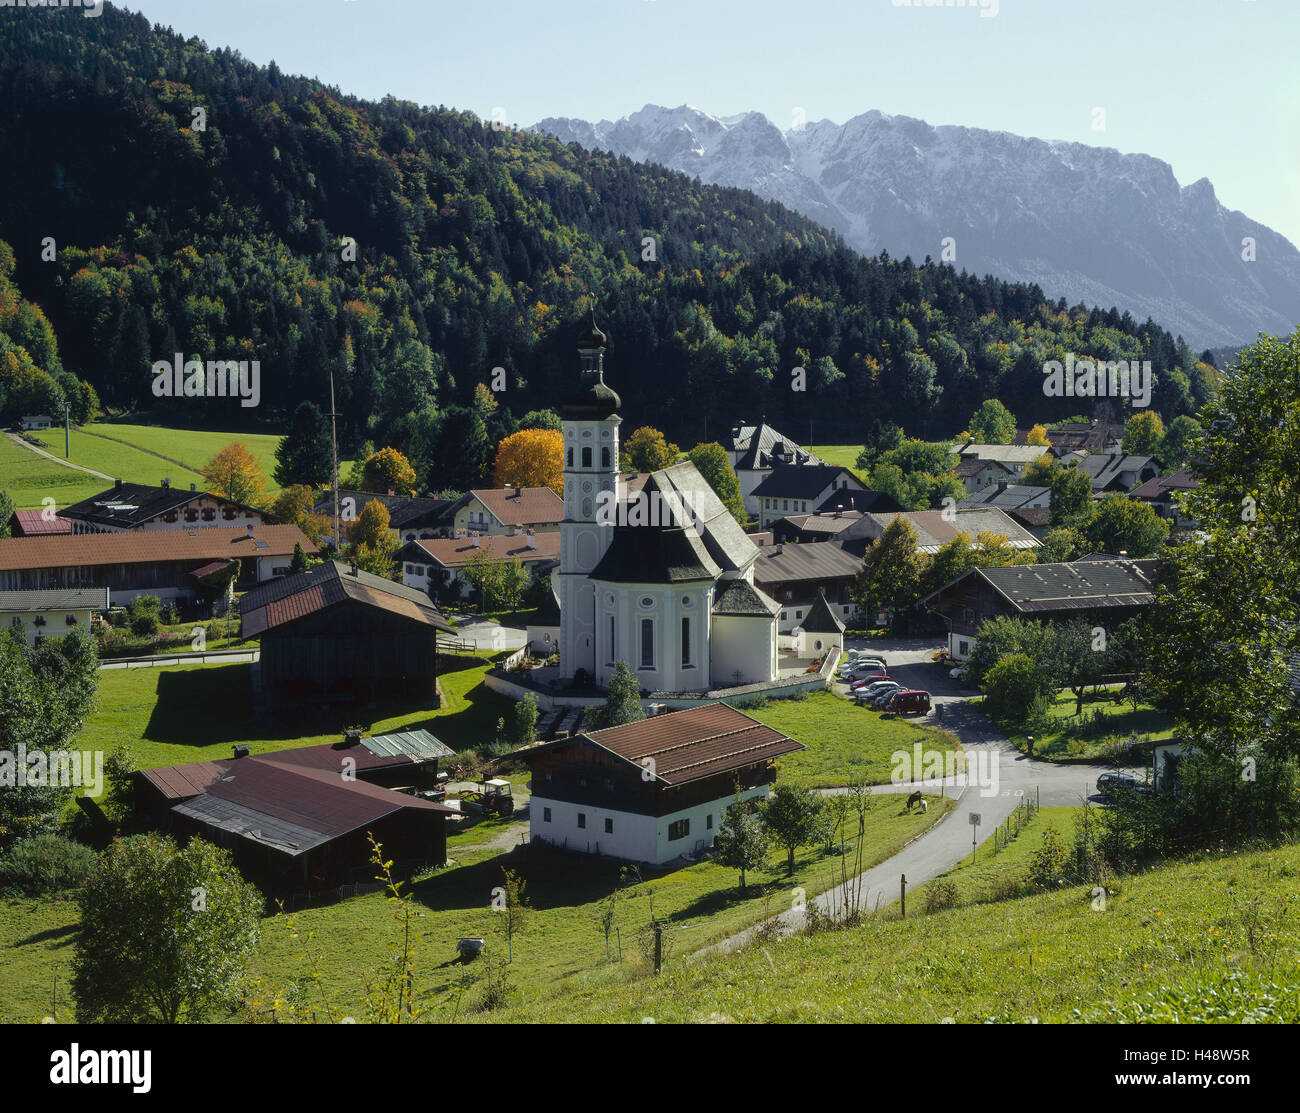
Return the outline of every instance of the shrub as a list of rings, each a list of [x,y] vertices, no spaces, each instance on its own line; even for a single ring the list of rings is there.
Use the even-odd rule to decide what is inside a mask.
[[[1030,714],[1037,699],[1051,690],[1051,681],[1033,659],[1021,652],[1001,658],[985,675],[983,686],[987,696],[989,709],[995,716],[1022,723]]]
[[[1044,829],[1042,845],[1030,856],[1029,871],[1029,878],[1032,883],[1040,887],[1048,887],[1063,880],[1068,860],[1068,855],[1061,841],[1059,830],[1050,824]]]
[[[924,909],[927,914],[931,914],[955,907],[958,903],[958,890],[956,885],[953,881],[943,878],[937,878],[929,883],[924,890]]]
[[[140,637],[149,637],[156,636],[161,629],[158,614],[147,612],[142,612],[132,616],[130,629],[133,634]]]
[[[0,861],[0,890],[10,890],[33,896],[51,895],[82,887],[96,866],[99,855],[89,847],[58,834],[42,834],[18,841]]]

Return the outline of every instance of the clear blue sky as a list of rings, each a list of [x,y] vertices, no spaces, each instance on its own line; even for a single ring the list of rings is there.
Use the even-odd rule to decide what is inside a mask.
[[[615,119],[648,103],[690,103],[718,116],[758,109],[784,129],[795,107],[839,123],[869,109],[1044,138],[1072,140],[1149,154],[1170,162],[1181,185],[1208,176],[1224,203],[1300,242],[1300,0],[997,0],[995,17],[970,7],[897,7],[891,0],[135,0],[127,5],[181,33],[234,48],[253,61],[312,76],[368,99],[390,94],[420,103],[468,109],[486,117],[499,105],[513,124],[528,125],[548,115]],[[1106,108],[1106,131],[1092,130],[1093,108]]]

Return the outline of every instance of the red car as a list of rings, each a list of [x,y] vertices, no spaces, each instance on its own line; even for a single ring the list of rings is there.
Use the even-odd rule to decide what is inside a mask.
[[[878,682],[893,679],[887,674],[882,672],[880,673],[871,675],[855,681],[850,684],[850,689],[856,691]]]

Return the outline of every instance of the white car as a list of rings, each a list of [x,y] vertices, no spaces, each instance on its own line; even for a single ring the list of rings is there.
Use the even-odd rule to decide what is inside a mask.
[[[963,666],[959,666],[951,669],[949,674],[952,679],[962,679],[966,674],[966,668]]]
[[[891,680],[884,680],[865,687],[854,692],[855,699],[860,700],[871,699],[888,690],[896,689],[902,687],[899,682]]]

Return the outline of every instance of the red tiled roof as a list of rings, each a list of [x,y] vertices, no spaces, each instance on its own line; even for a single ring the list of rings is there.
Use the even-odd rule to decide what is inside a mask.
[[[28,537],[50,535],[71,534],[72,524],[68,519],[56,515],[50,520],[45,519],[43,510],[17,510],[15,514],[16,536]]]
[[[471,490],[470,495],[474,497],[504,525],[531,525],[557,523],[564,518],[563,499],[548,487],[512,488]]]
[[[407,543],[407,548],[414,546],[445,568],[463,568],[475,552],[491,550],[493,557],[500,560],[518,559],[525,564],[541,560],[558,560],[560,555],[560,533],[556,531],[544,531],[533,534],[534,548],[529,548],[527,534],[512,535],[480,536],[476,547],[473,538],[451,538],[414,540]]]
[[[139,530],[115,533],[61,535],[0,540],[0,571],[45,568],[162,562],[198,563],[232,558],[241,559],[292,554],[295,544],[301,544],[306,553],[316,553],[316,547],[295,524],[257,525],[252,537],[248,536],[246,529],[217,527],[165,530]]]
[[[585,732],[585,737],[600,747],[642,768],[646,758],[652,759],[655,776],[669,785],[679,785],[767,760],[806,748],[801,743],[721,702],[681,711],[668,713],[620,726]]]

